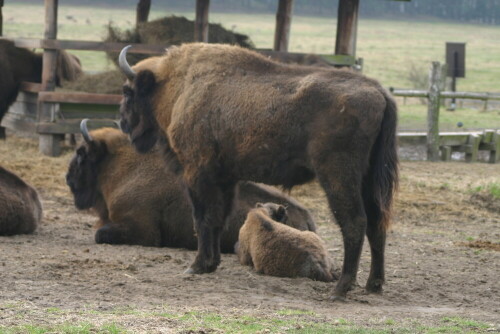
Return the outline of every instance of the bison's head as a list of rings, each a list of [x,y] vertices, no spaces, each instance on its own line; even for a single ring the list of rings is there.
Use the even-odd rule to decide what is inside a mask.
[[[75,205],[79,210],[92,208],[96,202],[98,191],[97,187],[98,183],[98,166],[106,154],[107,150],[105,142],[93,140],[86,129],[86,120],[84,120],[81,125],[83,136],[86,141],[78,147],[74,156],[70,162],[66,177],[66,181],[74,197]]]
[[[257,203],[256,206],[258,208],[263,208],[266,212],[268,216],[272,219],[277,222],[280,222],[286,224],[286,223],[288,216],[286,207],[282,205],[268,202],[268,203],[263,204],[261,203]]]
[[[152,101],[157,85],[154,73],[148,70],[143,70],[136,73],[129,65],[126,60],[126,52],[130,46],[124,48],[120,54],[119,59],[120,68],[128,78],[127,82],[123,87],[123,97],[120,108],[120,126],[123,132],[129,135],[131,142],[139,153],[146,153],[154,146],[158,139],[158,126],[154,114]]]

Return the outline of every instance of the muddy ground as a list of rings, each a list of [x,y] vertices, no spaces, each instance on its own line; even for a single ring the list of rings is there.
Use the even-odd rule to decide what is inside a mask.
[[[307,279],[277,278],[256,274],[251,268],[240,265],[234,255],[223,255],[222,263],[215,273],[196,276],[182,274],[194,259],[196,252],[179,249],[100,245],[94,243],[93,217],[74,208],[72,198],[64,180],[67,164],[73,152],[67,147],[63,156],[56,158],[44,157],[38,153],[36,140],[11,135],[6,142],[0,142],[0,164],[16,172],[39,190],[44,206],[44,220],[35,234],[0,238],[0,326],[14,326],[28,323],[42,325],[85,319],[98,323],[111,320],[134,332],[177,332],[183,326],[177,322],[160,318],[139,316],[132,312],[116,312],[120,310],[184,312],[189,311],[215,312],[224,316],[249,315],[264,317],[282,310],[312,311],[317,321],[345,319],[361,326],[374,326],[389,318],[397,324],[408,324],[414,321],[437,326],[444,317],[461,317],[485,322],[498,329],[500,314],[500,201],[484,190],[488,184],[500,184],[500,165],[482,163],[470,164],[455,162],[447,163],[403,162],[401,166],[401,188],[396,200],[394,224],[388,236],[385,292],[381,295],[367,295],[362,287],[368,277],[370,256],[366,242],[363,252],[358,278],[359,287],[349,293],[347,302],[332,303],[329,299],[334,285]],[[331,255],[338,266],[342,263],[342,246],[340,232],[333,222],[320,188],[314,183],[296,188],[292,193],[310,209],[317,222],[319,235],[326,240]]]

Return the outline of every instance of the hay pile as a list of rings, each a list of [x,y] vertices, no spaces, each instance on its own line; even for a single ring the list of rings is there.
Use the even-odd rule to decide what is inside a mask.
[[[104,94],[122,94],[122,87],[126,77],[118,70],[114,70],[96,74],[84,74],[75,81],[71,82],[67,81],[63,83],[61,91],[73,91]]]
[[[189,20],[184,17],[170,16],[140,24],[137,29],[132,29],[123,31],[109,24],[107,37],[105,38],[105,42],[140,43],[146,44],[173,45],[178,45],[183,43],[194,42],[194,21]],[[225,29],[221,24],[209,23],[209,34],[208,39],[209,43],[220,43],[237,45],[248,48],[254,48],[254,44],[247,35],[241,34]],[[128,57],[130,63],[133,64],[149,56],[147,55],[130,54]],[[112,52],[107,52],[108,58],[117,64],[118,53]]]

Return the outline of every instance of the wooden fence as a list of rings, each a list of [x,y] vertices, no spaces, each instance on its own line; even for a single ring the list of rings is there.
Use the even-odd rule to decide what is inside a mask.
[[[444,77],[442,77],[443,70],[440,62],[433,62],[429,76],[429,90],[411,90],[395,89],[391,88],[390,90],[394,96],[411,97],[427,98],[428,109],[427,114],[427,131],[426,135],[427,157],[428,161],[438,161],[441,155],[446,160],[451,150],[446,148],[443,152],[443,148],[448,146],[441,141],[443,136],[439,133],[439,115],[441,99],[446,98],[476,99],[485,101],[494,100],[500,100],[500,95],[489,93],[455,92],[449,91],[442,91]],[[490,158],[490,162],[498,162],[498,151],[491,151]],[[459,150],[461,149],[467,154],[471,149],[460,145],[455,149]],[[476,159],[468,159],[473,162]]]

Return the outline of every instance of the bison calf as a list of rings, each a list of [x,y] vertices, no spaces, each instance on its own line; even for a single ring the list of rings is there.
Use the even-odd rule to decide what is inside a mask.
[[[137,244],[147,246],[157,246],[180,247],[191,249],[197,249],[197,241],[193,226],[191,205],[178,176],[166,169],[162,155],[155,151],[140,156],[130,144],[126,135],[116,129],[106,128],[86,133],[85,123],[82,122],[85,141],[77,148],[76,153],[70,163],[67,175],[67,182],[74,196],[75,204],[78,209],[93,209],[99,217],[98,228],[95,237],[96,243],[125,244]],[[221,239],[221,252],[233,252],[238,236],[239,229],[245,220],[247,212],[259,201],[273,201],[287,206],[289,211],[289,225],[301,230],[315,230],[315,225],[308,211],[297,202],[271,187],[258,185],[250,182],[241,182],[239,186],[234,210],[228,219],[229,224]]]
[[[299,231],[283,224],[288,219],[286,210],[284,206],[272,203],[260,204],[254,209],[250,210],[246,220],[239,233],[239,243],[236,251],[241,264],[254,266],[257,272],[269,275],[285,277],[308,277],[315,280],[330,282],[334,280],[333,267],[322,239],[316,234],[309,231]]]
[[[0,166],[0,235],[11,235],[32,233],[40,222],[42,217],[42,206],[36,190],[26,183],[18,176]]]

